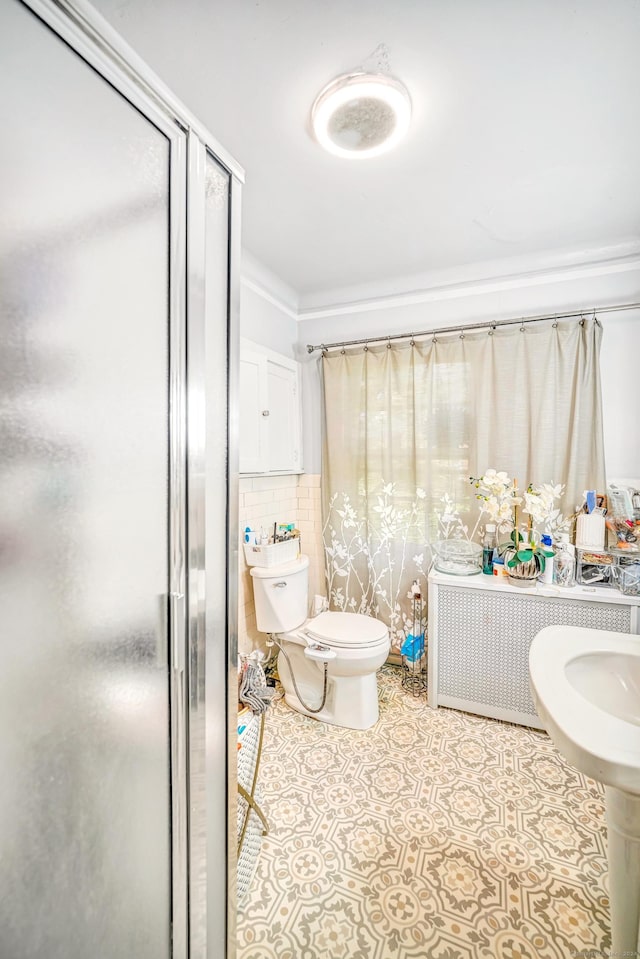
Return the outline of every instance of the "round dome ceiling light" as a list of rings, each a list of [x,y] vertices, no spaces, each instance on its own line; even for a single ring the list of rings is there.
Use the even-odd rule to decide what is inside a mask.
[[[393,148],[407,132],[411,117],[411,101],[405,86],[389,75],[356,73],[339,77],[327,85],[316,98],[311,110],[312,126],[317,141],[328,151],[338,156],[353,159],[377,156]]]

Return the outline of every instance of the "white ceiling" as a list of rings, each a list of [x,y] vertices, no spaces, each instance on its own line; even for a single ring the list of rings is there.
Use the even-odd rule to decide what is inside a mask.
[[[312,0],[93,0],[97,8],[226,147],[247,171],[243,208],[243,247],[296,291],[301,307],[337,302],[355,287],[370,293],[408,286],[418,276],[442,276],[459,267],[488,272],[505,259],[524,272],[529,262],[579,262],[639,251],[640,239],[640,2],[634,0]],[[369,160],[345,161],[323,152],[308,134],[308,112],[315,95],[330,79],[364,64],[380,43],[386,45],[390,70],[408,86],[415,111],[410,133],[395,152]]]

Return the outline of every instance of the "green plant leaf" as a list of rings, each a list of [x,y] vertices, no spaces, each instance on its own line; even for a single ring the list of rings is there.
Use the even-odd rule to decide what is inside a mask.
[[[522,563],[530,561],[534,555],[532,550],[528,549],[523,550],[519,550],[516,555],[519,562],[523,562]]]
[[[537,560],[540,572],[543,573],[545,570],[546,561],[545,560],[545,554],[540,552],[537,556]]]
[[[519,564],[517,558],[513,557],[515,558],[507,560],[507,565],[511,568],[512,568]]]

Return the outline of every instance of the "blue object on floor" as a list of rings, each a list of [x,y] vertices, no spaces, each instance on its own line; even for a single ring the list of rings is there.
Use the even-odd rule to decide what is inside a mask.
[[[424,652],[424,634],[420,634],[416,636],[409,634],[402,645],[401,650],[401,654],[410,662],[415,662],[420,659]]]

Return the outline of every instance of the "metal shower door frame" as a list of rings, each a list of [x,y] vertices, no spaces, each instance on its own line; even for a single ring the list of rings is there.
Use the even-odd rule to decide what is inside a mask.
[[[19,0],[167,137],[170,144],[169,343],[169,497],[168,670],[170,691],[171,819],[171,891],[172,959],[204,959],[213,947],[217,956],[221,944],[228,959],[235,955],[235,725],[230,718],[229,690],[236,686],[237,550],[237,376],[239,299],[240,207],[244,171],[86,0]],[[204,413],[206,401],[206,357],[197,354],[197,345],[204,343],[205,307],[204,293],[203,160],[208,151],[229,174],[229,260],[227,282],[227,486],[215,504],[206,501],[202,481],[205,458]],[[226,512],[227,569],[219,588],[225,597],[225,621],[215,625],[225,633],[224,649],[206,651],[205,538],[204,510],[213,506]],[[224,807],[210,806],[205,783],[192,784],[191,773],[198,759],[208,775],[220,774],[220,757],[205,756],[206,722],[212,722],[208,678],[215,669],[223,671],[226,696],[218,705],[217,720],[226,728],[224,766],[226,801]],[[226,838],[226,860],[222,864],[207,859],[207,830],[222,829]],[[191,898],[192,863],[199,855],[207,863],[202,889]],[[226,889],[226,901],[209,893],[209,886]],[[204,832],[191,831],[191,820],[204,824]],[[205,723],[200,739],[191,734]],[[195,930],[206,921],[207,929]]]

